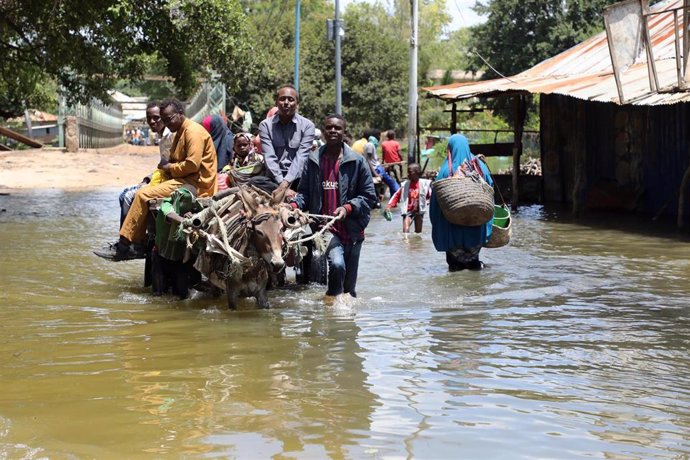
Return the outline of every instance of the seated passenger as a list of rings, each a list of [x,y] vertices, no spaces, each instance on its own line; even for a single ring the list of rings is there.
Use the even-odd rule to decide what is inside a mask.
[[[173,134],[165,125],[161,120],[160,109],[157,102],[150,102],[146,108],[146,117],[147,123],[152,131],[159,137],[160,165],[169,162],[170,150],[173,140]],[[119,200],[121,213],[120,220],[121,227],[128,212],[135,194],[138,189],[147,185],[157,185],[171,178],[160,168],[142,179],[141,183],[126,188],[120,193]]]
[[[179,100],[171,99],[162,102],[160,106],[162,120],[169,129],[176,133],[171,147],[169,163],[158,165],[173,178],[160,184],[141,188],[136,192],[135,197],[120,230],[120,237],[118,241],[107,248],[95,252],[98,256],[115,261],[128,260],[141,257],[145,243],[147,219],[149,208],[149,200],[168,197],[184,184],[191,184],[197,189],[199,198],[211,196],[217,191],[217,159],[211,136],[201,125],[185,117],[183,104]]]
[[[226,168],[228,172],[229,186],[236,186],[246,184],[253,178],[264,175],[265,165],[263,156],[255,150],[251,135],[242,131],[234,136],[233,151],[233,159],[230,165]],[[253,182],[258,186],[263,189],[256,181],[256,178]]]
[[[232,159],[233,154],[232,149],[232,134],[228,128],[226,121],[221,115],[216,114],[208,116],[203,119],[202,124],[211,135],[218,160],[218,191],[226,190],[227,176],[222,170],[228,165]]]

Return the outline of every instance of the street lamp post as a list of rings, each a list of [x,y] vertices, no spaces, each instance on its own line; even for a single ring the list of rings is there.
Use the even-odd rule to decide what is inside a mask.
[[[416,146],[417,110],[417,62],[418,18],[418,0],[411,0],[411,26],[410,49],[409,74],[408,109],[408,163],[416,162],[415,150]]]
[[[336,99],[335,110],[336,114],[342,115],[342,99],[341,76],[341,45],[340,22],[340,4],[339,0],[335,0],[335,22],[334,26],[335,52],[335,73],[336,95]]]

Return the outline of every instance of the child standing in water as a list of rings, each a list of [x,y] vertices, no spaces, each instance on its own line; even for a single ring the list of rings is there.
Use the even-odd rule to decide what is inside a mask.
[[[415,233],[421,233],[423,224],[423,220],[431,194],[431,181],[428,179],[421,179],[421,166],[415,162],[408,165],[408,179],[404,181],[401,187],[391,198],[386,209],[388,212],[400,202],[403,202],[400,209],[403,220],[403,225],[402,229],[403,233],[408,233],[413,221],[415,226]]]

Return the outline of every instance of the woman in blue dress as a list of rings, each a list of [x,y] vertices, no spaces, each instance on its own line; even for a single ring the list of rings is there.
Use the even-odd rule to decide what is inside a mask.
[[[486,243],[491,235],[493,218],[484,225],[476,226],[465,226],[455,225],[446,220],[441,210],[436,195],[432,193],[429,210],[429,214],[432,225],[432,239],[436,250],[446,252],[446,259],[450,271],[456,271],[465,269],[478,270],[483,269],[483,264],[479,259],[479,252]],[[452,165],[452,172],[449,168],[448,161],[444,161],[435,179],[438,180],[449,177],[465,162],[478,164],[485,181],[493,187],[493,181],[488,167],[474,155],[470,152],[468,140],[465,136],[456,134],[449,137],[448,148]]]

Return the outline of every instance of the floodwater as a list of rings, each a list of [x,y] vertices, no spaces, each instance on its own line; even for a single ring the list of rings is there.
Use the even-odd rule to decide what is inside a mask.
[[[226,311],[224,298],[202,297],[181,302],[172,297],[155,298],[142,286],[143,262],[108,263],[89,251],[115,238],[117,223],[117,189],[90,194],[50,192],[0,196],[0,458],[174,458],[529,459],[677,459],[690,457],[690,285],[690,246],[685,239],[617,218],[604,225],[571,219],[540,207],[525,207],[515,218],[512,245],[481,252],[487,267],[483,272],[447,273],[443,255],[433,250],[427,220],[422,237],[402,238],[398,218],[389,223],[376,213],[363,248],[356,304],[323,307],[321,286],[272,291],[272,310],[256,312],[248,300],[238,312]]]

